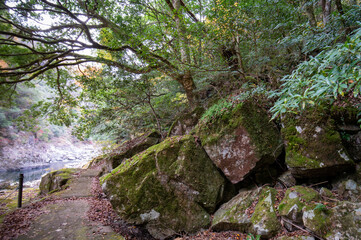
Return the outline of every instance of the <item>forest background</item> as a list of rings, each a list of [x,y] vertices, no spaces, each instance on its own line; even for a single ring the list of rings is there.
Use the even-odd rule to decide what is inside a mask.
[[[175,118],[200,106],[211,107],[210,97],[215,96],[219,100],[204,117],[211,118],[240,101],[250,98],[266,107],[275,120],[286,113],[298,113],[312,108],[339,109],[359,118],[361,111],[360,98],[361,86],[360,73],[361,51],[361,12],[360,1],[352,0],[262,0],[126,0],[122,1],[74,0],[1,0],[0,5],[0,128],[12,127],[42,135],[45,141],[64,132],[59,126],[73,126],[73,134],[82,139],[92,136],[99,139],[120,140],[138,135],[150,129],[157,129],[165,136]]]

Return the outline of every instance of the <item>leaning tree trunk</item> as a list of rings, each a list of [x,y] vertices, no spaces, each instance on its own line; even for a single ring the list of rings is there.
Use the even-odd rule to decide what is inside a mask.
[[[192,109],[193,109],[198,106],[199,103],[196,95],[194,92],[196,88],[192,75],[188,70],[185,74],[181,75],[177,78],[177,80],[182,86],[185,91],[187,98],[188,101],[191,108]]]

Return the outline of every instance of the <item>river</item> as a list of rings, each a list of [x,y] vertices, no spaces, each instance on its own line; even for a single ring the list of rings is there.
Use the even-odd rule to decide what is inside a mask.
[[[52,171],[64,168],[79,168],[86,164],[88,162],[86,161],[82,161],[76,160],[78,161],[60,161],[52,163],[39,167],[21,169],[5,171],[0,171],[0,184],[4,182],[9,182],[13,184],[18,182],[20,173],[24,174],[24,186],[35,187],[39,185],[41,177],[45,174]]]

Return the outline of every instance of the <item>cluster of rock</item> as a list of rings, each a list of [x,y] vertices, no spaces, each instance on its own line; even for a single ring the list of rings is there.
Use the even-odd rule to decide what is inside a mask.
[[[266,111],[249,101],[238,104],[210,122],[194,120],[197,113],[189,114],[189,119],[177,120],[166,139],[162,141],[161,135],[153,131],[128,142],[110,154],[98,158],[90,165],[103,164],[102,187],[118,214],[129,223],[145,226],[154,238],[161,239],[186,232],[191,233],[210,227],[215,231],[234,230],[259,235],[263,238],[275,237],[285,228],[290,232],[301,229],[309,235],[306,239],[322,238],[329,239],[361,239],[361,185],[360,153],[354,150],[360,147],[360,130],[349,134],[347,149],[343,146],[344,141],[331,118],[316,112],[308,113],[302,116],[283,119],[280,131],[269,118]],[[316,189],[295,184],[302,182],[318,182],[327,180],[327,185],[333,192],[326,188]],[[282,236],[277,239],[302,239]]]

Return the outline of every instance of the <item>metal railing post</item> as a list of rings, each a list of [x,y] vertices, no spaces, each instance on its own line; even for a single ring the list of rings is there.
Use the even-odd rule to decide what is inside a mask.
[[[24,175],[22,174],[20,174],[19,179],[19,187],[18,202],[18,208],[21,208],[22,206],[22,199],[23,187],[23,183]]]

